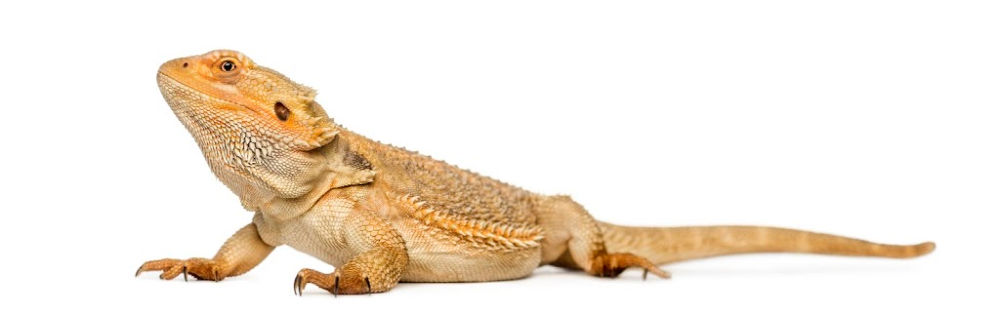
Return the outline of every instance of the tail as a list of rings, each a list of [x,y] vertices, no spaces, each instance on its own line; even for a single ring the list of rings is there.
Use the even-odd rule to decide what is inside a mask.
[[[636,227],[620,226],[599,222],[607,250],[612,253],[631,253],[648,259],[656,264],[662,264],[686,260],[733,254],[772,252],[788,252],[859,256],[871,256],[897,258],[911,258],[927,254],[934,250],[935,245],[932,241],[914,245],[892,245],[875,243],[857,239],[798,230],[771,227],[745,226],[667,227]]]

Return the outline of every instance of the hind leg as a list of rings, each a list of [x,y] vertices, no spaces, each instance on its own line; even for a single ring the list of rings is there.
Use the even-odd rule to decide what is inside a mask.
[[[626,269],[634,267],[644,269],[644,279],[647,271],[663,278],[669,278],[670,275],[645,258],[629,253],[608,253],[605,246],[602,233],[595,219],[577,203],[565,196],[554,196],[547,199],[540,204],[536,213],[546,235],[542,246],[543,250],[542,264],[551,264],[561,267],[582,270],[592,275],[603,277],[616,277]]]

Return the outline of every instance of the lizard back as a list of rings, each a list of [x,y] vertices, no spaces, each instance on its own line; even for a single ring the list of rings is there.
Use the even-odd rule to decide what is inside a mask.
[[[341,134],[355,153],[365,158],[377,172],[373,185],[374,193],[381,194],[390,205],[398,210],[397,214],[415,219],[425,226],[465,241],[473,247],[491,250],[513,250],[538,247],[542,236],[542,230],[538,225],[534,210],[541,196],[512,185],[400,148],[374,141],[345,130]]]

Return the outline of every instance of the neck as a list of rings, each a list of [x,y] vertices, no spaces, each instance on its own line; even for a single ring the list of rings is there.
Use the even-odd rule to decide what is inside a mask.
[[[241,196],[241,200],[247,209],[260,212],[273,218],[282,220],[296,217],[310,210],[322,196],[332,189],[348,186],[370,183],[374,180],[375,172],[369,162],[362,156],[354,152],[349,141],[346,137],[338,135],[331,142],[308,153],[314,155],[322,163],[317,167],[318,171],[312,179],[301,183],[309,185],[308,193],[293,197],[281,197],[272,191],[260,191],[269,193],[251,193]],[[270,195],[270,197],[254,197],[260,195]]]

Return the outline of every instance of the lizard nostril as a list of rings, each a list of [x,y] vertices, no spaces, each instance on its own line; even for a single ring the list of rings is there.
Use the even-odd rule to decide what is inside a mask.
[[[187,66],[188,68],[188,63],[186,62],[184,63],[183,63],[182,67],[186,68]]]

